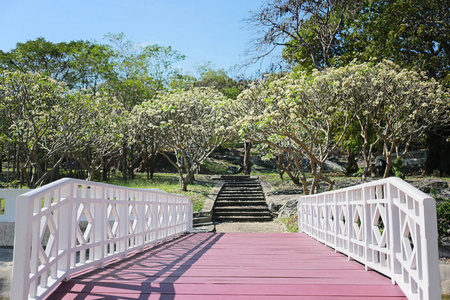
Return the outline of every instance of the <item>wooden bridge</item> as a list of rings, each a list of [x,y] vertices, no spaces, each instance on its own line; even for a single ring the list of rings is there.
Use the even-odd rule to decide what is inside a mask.
[[[387,278],[375,272],[366,272],[363,266],[334,251],[304,234],[258,233],[201,233],[186,235],[122,261],[116,262],[104,268],[80,275],[59,286],[48,299],[212,299],[358,299],[372,297],[369,299],[406,299],[403,292]]]
[[[299,228],[303,233],[292,234],[270,233],[189,233],[192,229],[192,205],[187,197],[146,190],[132,189],[70,179],[65,179],[18,197],[16,221],[16,235],[11,299],[250,299],[407,299],[440,299],[436,222],[434,200],[397,179],[389,179],[333,192],[303,197],[299,203]]]

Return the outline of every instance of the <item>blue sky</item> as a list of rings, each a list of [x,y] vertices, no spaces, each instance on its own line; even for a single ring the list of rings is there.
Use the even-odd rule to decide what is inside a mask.
[[[104,43],[103,36],[107,33],[125,33],[128,38],[137,43],[169,46],[187,56],[186,60],[177,66],[194,75],[195,67],[210,61],[214,67],[228,70],[235,65],[245,61],[244,51],[248,48],[253,33],[242,20],[249,16],[249,12],[257,10],[266,1],[262,0],[117,0],[103,1],[89,0],[0,0],[0,50],[8,51],[15,47],[16,43],[34,39],[41,36],[52,42],[58,42],[76,40],[94,40]],[[243,72],[248,76],[254,74],[261,64],[257,64]],[[269,63],[271,59],[266,59],[262,65]]]

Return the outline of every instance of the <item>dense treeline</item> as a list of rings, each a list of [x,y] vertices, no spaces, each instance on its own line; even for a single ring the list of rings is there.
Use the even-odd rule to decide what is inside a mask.
[[[248,21],[261,33],[255,40],[258,60],[273,47],[282,46],[286,70],[268,74],[260,80],[230,78],[224,70],[216,70],[208,64],[199,68],[199,78],[184,74],[174,66],[185,57],[173,48],[153,45],[143,47],[126,39],[123,34],[107,34],[105,43],[82,41],[52,43],[42,38],[17,44],[10,52],[0,52],[0,167],[8,167],[8,181],[36,187],[64,176],[106,180],[112,170],[120,171],[125,181],[134,177],[135,170],[144,171],[152,178],[156,154],[164,155],[179,173],[181,189],[185,190],[199,168],[214,149],[227,140],[240,138],[257,145],[270,157],[277,158],[280,171],[285,173],[307,193],[316,193],[320,181],[326,181],[332,189],[333,183],[324,172],[324,162],[336,151],[348,153],[348,170],[355,172],[361,167],[363,179],[372,166],[375,155],[383,155],[386,163],[383,176],[388,176],[397,163],[392,157],[403,157],[410,149],[427,147],[430,152],[448,153],[449,88],[449,8],[447,2],[426,4],[412,1],[343,1],[272,0],[253,13]],[[441,162],[437,167],[444,173],[450,173],[449,169]],[[305,174],[307,169],[315,179],[308,184]],[[363,167],[356,165],[356,155],[364,161]]]
[[[138,118],[139,106],[145,102],[150,111],[150,103],[169,103],[171,99],[183,98],[177,107],[155,106],[153,112],[161,116],[169,109],[174,114],[183,114],[181,105],[192,105],[191,111],[187,111],[178,119],[186,124],[192,121],[197,123],[205,117],[205,112],[196,119],[192,113],[199,112],[201,107],[212,107],[225,96],[235,98],[245,86],[245,81],[232,79],[222,70],[215,70],[208,65],[201,67],[200,78],[184,75],[173,64],[185,57],[169,47],[155,45],[141,47],[126,39],[123,34],[107,34],[108,44],[80,41],[53,44],[42,38],[18,44],[11,52],[0,52],[0,137],[1,160],[9,168],[7,181],[36,187],[64,176],[107,180],[110,170],[122,171],[124,181],[133,178],[135,168],[148,172],[151,179],[156,152],[177,151],[177,140],[172,146],[158,136],[171,137],[165,132],[157,136],[150,132],[148,124],[143,124],[143,118]],[[185,172],[192,177],[192,172],[205,158],[191,154],[183,156],[188,160],[195,157],[195,162],[178,161],[175,165],[192,165],[180,170],[182,189],[186,188]],[[198,124],[191,129],[199,129],[205,137],[206,119],[201,128]],[[218,144],[210,139],[206,141],[205,148]],[[192,132],[186,131],[186,137],[194,137]],[[194,94],[184,98],[188,89]]]

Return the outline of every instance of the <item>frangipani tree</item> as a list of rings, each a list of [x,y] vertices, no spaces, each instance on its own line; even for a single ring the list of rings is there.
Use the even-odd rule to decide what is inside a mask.
[[[325,162],[336,149],[343,139],[346,130],[354,117],[355,111],[347,109],[353,107],[351,100],[344,96],[340,87],[336,83],[344,80],[344,76],[337,70],[332,69],[325,72],[313,71],[311,75],[305,72],[292,73],[282,78],[269,82],[256,83],[248,89],[243,91],[236,102],[236,108],[242,119],[238,123],[244,136],[257,143],[266,143],[287,152],[299,153],[309,159],[313,178],[312,185],[306,189],[306,179],[302,178],[305,193],[312,193],[317,192],[319,181],[323,180],[328,183],[330,190],[333,186],[333,181],[326,177],[323,171]],[[286,139],[285,143],[280,143],[278,139]]]
[[[302,72],[292,73],[278,80],[257,83],[241,94],[236,103],[235,109],[242,118],[238,124],[243,135],[255,142],[267,143],[284,151],[297,151],[309,159],[314,180],[308,192],[316,192],[319,180],[327,182],[331,189],[334,183],[323,174],[323,165],[330,155],[340,147],[351,125],[353,130],[355,121],[359,126],[360,134],[363,139],[362,152],[367,168],[370,166],[374,147],[378,145],[382,147],[387,164],[384,177],[388,176],[393,163],[392,154],[396,153],[401,156],[407,153],[411,144],[423,138],[426,130],[442,123],[449,119],[449,95],[434,79],[429,81],[422,75],[414,71],[402,69],[387,60],[380,63],[353,63],[341,68],[330,68],[323,72],[314,71],[310,73]],[[280,143],[280,139],[289,140],[288,147]]]
[[[222,93],[210,88],[194,88],[187,91],[174,91],[164,95],[160,95],[156,99],[145,102],[135,108],[134,114],[137,119],[136,125],[150,138],[157,139],[158,151],[167,158],[170,163],[178,170],[180,182],[180,188],[185,191],[190,180],[209,155],[230,136],[227,127],[231,121],[223,108],[230,102]],[[175,161],[165,152],[175,152]]]
[[[51,174],[61,163],[67,152],[67,140],[71,138],[71,133],[67,127],[61,127],[59,131],[54,130],[56,124],[64,126],[62,116],[55,113],[54,108],[64,106],[66,89],[64,84],[48,77],[44,77],[39,74],[3,71],[0,75],[0,89],[3,95],[0,99],[0,130],[9,142],[15,145],[18,153],[16,161],[21,163],[17,166],[29,187],[41,186],[49,178]],[[52,163],[52,170],[47,170],[47,163]],[[18,159],[19,155],[22,159]]]
[[[70,98],[66,106],[59,109],[59,113],[66,116],[65,122],[69,123],[73,122],[72,129],[77,131],[78,138],[71,143],[71,154],[87,171],[87,180],[91,180],[95,178],[95,173],[107,163],[105,159],[119,153],[122,144],[124,128],[128,119],[128,113],[119,101],[104,91],[93,93],[86,91],[73,91],[68,97]]]
[[[374,148],[378,143],[382,148],[386,163],[386,168],[384,172],[384,177],[388,176],[393,165],[392,155],[396,153],[400,157],[405,155],[413,143],[423,139],[426,131],[447,121],[449,117],[449,95],[441,85],[433,79],[429,80],[422,74],[414,71],[401,68],[390,61],[385,61],[378,63],[368,63],[358,64],[354,62],[341,69],[349,74],[342,83],[342,90],[346,97],[353,100],[354,106],[358,108],[359,113],[355,115],[360,127],[360,134],[363,139],[362,153],[365,163],[365,170],[369,169],[372,162],[372,153]]]

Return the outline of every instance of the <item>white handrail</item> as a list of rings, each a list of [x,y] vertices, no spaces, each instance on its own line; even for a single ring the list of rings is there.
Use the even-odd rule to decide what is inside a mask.
[[[80,180],[65,178],[24,194],[17,198],[13,271],[11,286],[11,299],[40,299],[44,297],[62,281],[70,279],[71,274],[90,268],[102,268],[109,260],[125,258],[130,254],[178,236],[187,231],[192,231],[192,203],[188,197],[149,190],[129,188]]]
[[[393,177],[339,190],[314,195],[302,196],[298,204],[299,231],[304,232],[330,247],[365,265],[367,269],[373,269],[391,278],[394,284],[396,282],[409,299],[440,299],[440,287],[437,236],[437,226],[435,200],[399,178]]]
[[[0,213],[0,222],[13,222],[15,221],[15,217],[16,199],[19,195],[27,192],[31,190],[29,189],[0,189],[0,202],[3,202],[4,207],[4,211]]]

